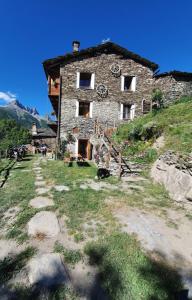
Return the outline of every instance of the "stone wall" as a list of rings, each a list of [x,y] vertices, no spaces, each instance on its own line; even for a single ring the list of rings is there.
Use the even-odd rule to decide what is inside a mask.
[[[155,87],[157,87],[161,89],[164,95],[164,100],[165,104],[170,104],[174,102],[180,98],[182,96],[187,96],[192,95],[192,82],[191,78],[190,80],[185,78],[179,77],[175,77],[171,75],[169,75],[162,77],[158,77],[155,81]]]
[[[60,74],[62,77],[61,113],[61,138],[75,127],[79,127],[79,136],[89,136],[93,131],[94,120],[98,118],[101,123],[110,127],[117,126],[120,122],[120,103],[135,104],[135,115],[142,115],[142,99],[150,100],[152,91],[154,87],[153,71],[149,68],[138,63],[130,59],[124,59],[120,56],[115,54],[101,54],[101,55],[89,58],[83,59],[68,63],[62,66],[60,70]],[[121,91],[121,77],[114,77],[111,72],[110,67],[114,62],[120,65],[121,69],[121,75],[125,75],[136,76],[136,92],[128,91]],[[94,90],[90,89],[86,90],[76,89],[77,72],[89,72],[95,74],[95,86]],[[93,114],[92,119],[88,119],[80,117],[75,117],[76,105],[76,100],[93,102]],[[106,85],[108,89],[108,94],[106,98],[101,98],[96,91],[96,86],[101,83]]]

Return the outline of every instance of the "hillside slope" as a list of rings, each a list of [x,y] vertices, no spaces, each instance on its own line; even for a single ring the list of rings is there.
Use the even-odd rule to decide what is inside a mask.
[[[137,157],[143,153],[147,154],[149,157],[151,154],[151,160],[156,157],[155,151],[152,146],[157,136],[162,135],[164,136],[165,143],[161,151],[171,150],[179,152],[186,154],[192,152],[192,98],[182,98],[181,100],[174,104],[157,112],[153,112],[141,117],[139,117],[132,122],[125,124],[120,126],[117,132],[114,136],[114,138],[117,142],[125,144],[124,149],[124,155],[129,156],[133,156]],[[150,160],[150,157],[147,158]]]

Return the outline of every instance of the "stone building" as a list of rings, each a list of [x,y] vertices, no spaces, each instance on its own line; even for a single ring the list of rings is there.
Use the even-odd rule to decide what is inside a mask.
[[[56,133],[50,128],[37,128],[36,124],[34,123],[32,126],[31,131],[32,141],[32,145],[38,148],[39,147],[44,144],[45,145],[47,146],[48,150],[54,151],[56,147]]]
[[[68,54],[44,61],[43,65],[48,81],[48,93],[54,110],[57,116],[57,141],[67,140],[69,136],[73,136],[74,142],[70,143],[70,152],[77,156],[79,154],[88,159],[93,159],[93,151],[96,145],[98,136],[95,135],[98,126],[107,132],[111,132],[122,123],[131,121],[137,116],[147,112],[151,109],[151,99],[152,91],[156,88],[162,89],[166,102],[171,102],[177,99],[184,94],[188,95],[192,93],[192,73],[172,72],[162,74],[158,74],[158,65],[116,44],[110,42],[82,50],[79,50],[80,43],[74,40],[72,53]]]

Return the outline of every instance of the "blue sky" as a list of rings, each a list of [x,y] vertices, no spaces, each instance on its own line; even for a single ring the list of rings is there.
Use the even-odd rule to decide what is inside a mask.
[[[42,115],[52,111],[47,95],[47,88],[46,79],[42,65],[43,60],[72,51],[72,40],[78,40],[82,43],[80,49],[99,44],[104,39],[110,38],[114,42],[119,44],[138,54],[159,64],[162,72],[174,69],[192,72],[192,0],[122,0],[109,1],[101,0],[93,1],[83,0],[79,1],[51,0],[0,0],[0,103],[2,103],[2,98],[6,97],[6,102],[16,97],[25,105],[36,107]]]

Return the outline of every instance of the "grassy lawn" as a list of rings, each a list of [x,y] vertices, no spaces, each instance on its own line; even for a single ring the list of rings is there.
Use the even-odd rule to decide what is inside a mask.
[[[141,249],[135,238],[121,232],[120,227],[112,215],[112,211],[116,205],[124,207],[133,206],[144,208],[147,204],[151,210],[157,209],[161,210],[172,205],[172,203],[162,186],[152,184],[148,180],[137,183],[142,189],[140,190],[133,186],[133,194],[127,195],[124,191],[118,190],[102,190],[96,191],[90,188],[84,190],[80,188],[80,184],[86,183],[86,180],[94,180],[96,173],[94,165],[87,167],[78,167],[75,162],[72,167],[64,166],[63,161],[50,161],[45,165],[42,164],[44,178],[51,183],[58,185],[66,185],[70,188],[70,192],[60,192],[52,191],[57,210],[60,216],[64,216],[69,233],[77,243],[83,241],[83,244],[79,250],[69,250],[59,243],[56,243],[54,251],[61,253],[68,264],[73,265],[82,259],[83,251],[82,246],[84,246],[84,253],[90,258],[90,263],[98,266],[102,285],[109,295],[110,299],[121,300],[135,300],[139,299],[146,300],[159,299],[157,300],[173,299],[173,293],[177,291],[181,286],[180,278],[176,272],[162,263],[150,259]],[[117,178],[112,177],[101,182],[110,183],[118,186],[120,183]],[[112,203],[108,205],[105,199],[112,199]],[[96,229],[96,235],[93,235],[93,224]],[[84,225],[90,225],[86,232]]]
[[[121,232],[121,227],[113,216],[113,210],[116,206],[121,207],[135,207],[161,210],[172,205],[172,203],[164,190],[161,186],[152,184],[149,179],[129,185],[130,195],[120,188],[115,190],[110,189],[94,190],[89,187],[81,190],[80,185],[85,184],[87,180],[97,184],[95,166],[91,164],[86,167],[79,166],[75,163],[70,168],[61,161],[47,161],[46,164],[42,163],[42,174],[47,184],[68,186],[71,191],[57,192],[52,188],[51,192],[55,205],[49,208],[55,211],[58,216],[63,217],[69,233],[78,249],[70,249],[66,246],[56,241],[53,251],[61,254],[66,264],[73,268],[80,260],[84,260],[85,256],[89,258],[90,263],[98,266],[101,282],[111,299],[120,300],[128,299],[132,300],[136,299],[148,300],[156,299],[160,300],[171,299],[173,294],[180,286],[180,280],[176,272],[159,262],[151,260],[141,249],[135,238]],[[26,230],[26,223],[39,210],[30,208],[28,204],[31,199],[35,197],[34,175],[31,170],[33,162],[37,158],[29,157],[19,166],[15,165],[5,186],[0,192],[1,216],[8,209],[15,206],[21,208],[13,224],[8,229],[7,238],[14,238],[20,243],[27,239]],[[14,258],[15,268],[11,257],[4,261],[0,262],[0,269],[4,270],[10,267],[12,271],[10,276],[14,275],[24,266],[26,262],[35,252],[33,248],[28,248]],[[76,299],[75,295],[70,291],[61,288],[53,292],[55,299]],[[26,299],[33,291],[18,286],[19,299]],[[114,186],[120,186],[121,182],[114,176],[101,182]],[[9,273],[3,272],[2,282],[9,280]],[[35,299],[41,299],[41,296],[34,295]],[[1,226],[6,225],[2,221]]]
[[[9,228],[7,235],[8,238],[15,238],[21,242],[27,238],[24,228],[26,224],[31,217],[31,216],[35,214],[35,210],[30,208],[28,205],[29,201],[35,196],[34,181],[34,177],[31,171],[33,159],[31,156],[28,156],[22,161],[20,167],[15,164],[7,181],[5,185],[0,192],[0,213],[3,217],[3,213],[10,208],[18,207],[20,210],[16,219],[12,225]],[[1,219],[0,226],[2,227],[6,224],[6,220]],[[30,170],[25,172],[24,170]]]
[[[171,300],[175,299],[174,294],[177,291],[182,287],[179,275],[174,270],[159,262],[152,260],[143,253],[139,245],[134,238],[126,234],[115,232],[113,234],[100,238],[96,243],[88,243],[85,248],[85,252],[89,257],[90,263],[98,266],[100,271],[100,277],[104,287],[108,292],[110,299],[119,300],[135,300],[139,299],[144,300]]]

